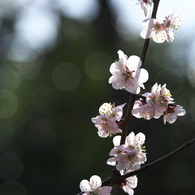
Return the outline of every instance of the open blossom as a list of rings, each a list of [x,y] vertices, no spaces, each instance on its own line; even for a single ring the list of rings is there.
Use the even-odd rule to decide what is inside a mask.
[[[182,106],[178,105],[169,105],[168,109],[164,112],[164,118],[163,116],[164,123],[165,125],[167,121],[169,123],[171,124],[175,122],[177,118],[177,116],[183,116],[187,113],[186,112],[183,108]]]
[[[141,31],[140,36],[145,39],[152,38],[153,40],[154,41],[158,43],[163,43],[168,38],[166,30],[166,26],[164,22],[165,21],[157,20],[159,19],[150,18],[146,20],[143,23],[143,24],[145,28]]]
[[[130,195],[133,195],[134,194],[134,190],[133,189],[137,187],[138,180],[136,175],[129,177],[125,179],[121,186],[121,187],[124,191]]]
[[[115,156],[116,163],[117,161],[116,168],[117,170],[122,171],[120,170],[125,170],[125,172],[128,170],[136,170],[140,168],[142,163],[143,165],[146,161],[146,157],[145,153],[141,152],[143,151],[136,150],[126,151],[123,149],[122,150],[124,151],[116,157]],[[120,147],[122,148],[122,146]]]
[[[113,139],[114,147],[110,152],[109,155],[114,157],[112,157],[107,160],[107,164],[112,166],[116,166],[116,169],[120,171],[123,171],[124,173],[129,170],[135,170],[139,168],[140,168],[141,164],[143,164],[146,160],[146,154],[144,153],[143,146],[145,139],[145,135],[142,133],[138,133],[136,136],[132,131],[126,138],[125,144],[120,145],[120,138],[118,135],[117,137]]]
[[[95,126],[97,127],[98,131],[98,135],[103,138],[107,137],[111,134],[121,133],[122,132],[120,128],[119,130],[120,121],[123,114],[123,108],[125,104],[124,104],[117,106],[116,107],[111,104],[107,103],[104,103],[99,109],[99,113],[101,114],[91,119]]]
[[[182,116],[186,114],[185,110],[181,106],[174,104],[173,99],[170,92],[166,87],[165,83],[162,87],[156,83],[156,84],[152,86],[151,92],[144,93],[140,98],[140,99],[135,101],[134,106],[132,110],[132,115],[136,117],[137,118],[143,118],[147,120],[149,120],[152,118],[156,118],[156,119],[163,115],[164,124],[167,122],[171,124],[175,122],[177,118],[177,116]]]
[[[162,113],[167,110],[168,106],[168,104],[174,103],[173,100],[172,96],[170,92],[166,87],[166,84],[164,84],[161,88],[161,85],[156,83],[155,83],[151,89],[151,92],[148,93],[144,93],[143,96],[146,97],[146,101],[148,105],[153,106],[157,112]]]
[[[101,178],[99,176],[95,175],[93,175],[90,179],[89,181],[85,179],[80,182],[80,188],[83,193],[84,191],[83,195],[89,195],[93,194],[100,195],[109,195],[111,191],[112,187],[108,186],[101,187],[102,183]]]
[[[176,10],[175,12],[167,17],[165,17],[165,20],[160,20],[152,18],[147,18],[149,19],[144,20],[143,24],[145,28],[142,30],[140,34],[142,38],[146,39],[151,38],[156,42],[158,43],[162,43],[166,40],[167,42],[171,42],[174,40],[174,36],[176,33],[181,23],[181,18],[178,13],[179,13],[179,10]]]
[[[110,71],[112,75],[109,79],[109,83],[113,85],[111,86],[115,89],[124,89],[134,94],[138,94],[140,91],[140,87],[144,88],[143,82],[144,84],[148,79],[148,73],[145,69],[141,68],[142,63],[139,57],[134,55],[129,57],[129,58],[120,50],[118,51],[119,59],[119,60],[111,64]]]
[[[144,93],[141,98],[141,99],[136,101],[132,110],[132,115],[133,115],[138,118],[143,118],[148,120],[152,118],[158,118],[168,109],[168,105],[174,103],[170,91],[166,88],[166,84],[165,83],[162,87],[156,83],[157,84],[154,84],[151,90],[151,92]]]
[[[175,33],[176,34],[181,23],[181,17],[179,15],[179,10],[176,10],[175,12],[167,17],[165,17],[165,21],[167,36],[167,41],[169,42],[173,42],[174,38]]]

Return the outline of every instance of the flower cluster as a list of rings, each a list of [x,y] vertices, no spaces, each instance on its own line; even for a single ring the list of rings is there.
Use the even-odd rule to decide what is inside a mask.
[[[141,31],[140,35],[143,39],[147,39],[150,38],[157,43],[162,43],[166,40],[168,42],[173,42],[174,38],[174,35],[177,34],[178,29],[181,23],[181,18],[179,15],[179,10],[174,11],[173,13],[168,16],[167,17],[166,15],[164,20],[154,19],[156,18],[151,18],[151,13],[153,2],[152,0],[139,0],[142,9],[143,9],[145,16],[145,18],[143,22],[144,29]]]
[[[126,137],[125,144],[120,145],[121,137],[120,135],[114,137],[113,140],[114,148],[110,151],[109,156],[113,156],[107,160],[107,164],[112,166],[116,166],[116,168],[121,174],[122,175],[132,171],[140,168],[142,164],[146,162],[146,154],[143,145],[145,141],[145,136],[143,133],[139,133],[136,135],[132,132]],[[122,184],[122,186],[123,190],[129,194],[133,194],[133,190],[137,185],[137,178],[136,176],[132,176],[127,178],[126,179]]]
[[[151,92],[140,94],[141,88],[145,89],[144,84],[149,78],[148,72],[142,66],[142,61],[137,55],[132,55],[129,57],[123,53],[120,49],[118,52],[119,60],[111,64],[110,69],[111,76],[108,81],[114,89],[119,90],[123,89],[135,95],[136,99],[129,105],[133,105],[133,109],[129,111],[137,118],[143,118],[147,120],[154,118],[157,119],[163,116],[164,124],[167,122],[171,124],[175,122],[178,116],[182,116],[186,113],[182,106],[175,104],[174,100],[171,95],[170,91],[166,87],[166,83],[162,86],[156,83],[151,87]],[[126,116],[124,120],[122,120],[124,104],[115,107],[115,105],[110,103],[103,103],[99,109],[99,115],[91,119],[97,129],[99,137],[104,138],[117,133],[123,133],[122,136],[126,136],[126,139],[121,142],[121,135],[116,135],[113,139],[114,148],[109,153],[110,158],[107,160],[107,164],[115,167],[118,172],[123,175],[138,169],[147,161],[144,144],[145,140],[145,135],[141,132],[135,135],[133,131],[127,136],[120,128],[122,121],[124,128],[125,121],[129,119]],[[151,17],[153,2],[152,0],[138,0],[145,15],[144,25],[145,27],[140,34],[142,38],[147,39],[152,38],[155,42],[160,43],[166,41],[171,42],[174,40],[174,36],[181,22],[181,20],[178,14],[178,10],[167,17],[162,21],[152,18]],[[90,181],[86,180],[82,180],[80,184],[80,188],[84,195],[96,194],[99,195],[109,195],[113,187],[109,186],[102,186],[102,182],[100,177],[94,174],[90,179]],[[134,195],[134,190],[137,186],[138,180],[136,175],[129,177],[126,178],[121,184],[121,188],[130,195]]]
[[[135,103],[132,111],[132,115],[133,115],[137,118],[143,118],[148,120],[152,118],[156,118],[156,119],[163,115],[164,115],[164,124],[167,122],[171,124],[175,122],[177,118],[177,116],[182,116],[186,113],[184,109],[180,105],[176,105],[173,101],[174,100],[171,95],[170,91],[166,88],[166,84],[165,83],[162,87],[156,83],[151,89],[151,92],[148,92],[141,95],[140,96],[139,100],[135,101]]]
[[[95,126],[97,127],[98,131],[98,135],[103,138],[107,137],[112,134],[120,133],[122,132],[120,128],[119,130],[120,122],[121,118],[123,114],[123,108],[125,104],[120,105],[116,107],[110,103],[104,103],[99,109],[99,113],[101,114],[91,119]]]
[[[142,30],[140,34],[142,38],[146,39],[151,38],[156,42],[158,43],[162,43],[166,40],[168,42],[173,42],[174,38],[174,35],[177,34],[178,29],[181,23],[181,18],[179,15],[179,10],[176,10],[175,12],[167,17],[165,17],[165,20],[160,20],[152,18],[148,18],[144,20],[143,24],[145,28]]]
[[[100,177],[96,175],[93,175],[90,179],[89,181],[85,179],[80,182],[80,188],[83,193],[84,191],[83,195],[89,195],[93,194],[102,195],[106,195],[110,194],[112,187],[108,186],[100,187],[102,186],[102,182]]]
[[[114,137],[113,140],[114,148],[110,151],[109,155],[114,157],[112,157],[107,160],[107,164],[114,166],[116,166],[116,169],[122,173],[126,173],[133,170],[139,169],[142,163],[143,164],[146,160],[146,155],[144,151],[143,145],[145,141],[145,135],[142,133],[138,133],[136,136],[133,131],[126,137],[125,144],[120,145],[121,136],[119,135]]]

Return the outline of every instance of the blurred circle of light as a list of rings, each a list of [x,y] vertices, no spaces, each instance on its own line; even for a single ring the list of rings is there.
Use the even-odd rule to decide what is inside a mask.
[[[70,91],[74,89],[80,84],[81,76],[80,70],[79,70],[77,66],[71,63],[66,62],[61,64],[60,64],[55,67],[52,74],[52,80],[55,86],[59,89],[65,91]]]
[[[18,74],[19,73],[17,73],[9,68],[1,68],[0,71],[0,87],[1,85],[4,89],[15,90],[18,88],[21,82],[21,80]]]
[[[69,0],[63,1],[65,0],[60,0],[55,4],[62,10],[64,14],[72,18],[74,18],[80,20],[90,21],[94,19],[95,18],[97,14],[99,9],[99,5],[97,1],[98,0],[79,0],[81,1],[75,0]]]
[[[97,51],[95,52],[94,52],[87,57],[85,63],[85,69],[89,77],[90,77],[95,80],[103,80],[109,77],[110,73],[109,72],[109,68],[112,63],[112,58],[106,53],[101,51]]]
[[[19,44],[24,44],[33,49],[43,49],[48,48],[54,44],[56,39],[59,22],[59,19],[56,14],[40,6],[35,3],[36,4],[31,4],[31,6],[26,6],[26,8],[21,10],[19,17],[18,15],[18,19],[16,22],[16,38],[22,42]]]
[[[27,195],[26,189],[25,189],[23,185],[22,185],[18,182],[13,180],[9,180],[7,181],[6,181],[2,184],[0,186],[0,194],[3,195]]]
[[[0,160],[0,177],[5,180],[12,179],[16,179],[20,177],[23,173],[24,169],[23,163],[21,159],[16,153],[11,153],[11,152],[9,153],[5,153],[1,155]]]
[[[11,124],[16,127],[17,126],[21,126],[28,122],[32,116],[32,111],[33,113],[32,107],[29,102],[25,99],[18,99],[18,105],[17,109],[14,114],[7,119],[7,121]]]
[[[18,73],[22,78],[27,79],[31,79],[33,78],[39,73],[41,65],[39,63],[31,62],[33,63],[29,62],[30,63],[26,62],[28,63],[21,63],[17,65],[16,65]]]
[[[16,95],[12,92],[8,90],[4,89],[3,89],[1,90],[0,91],[0,118],[7,118],[14,114],[18,106],[18,101]]]
[[[31,102],[35,110],[36,110],[42,113],[50,113],[55,110],[55,109],[59,103],[59,95],[58,91],[54,88],[50,86],[47,86],[43,85],[38,87],[37,87],[34,91],[31,98]]]

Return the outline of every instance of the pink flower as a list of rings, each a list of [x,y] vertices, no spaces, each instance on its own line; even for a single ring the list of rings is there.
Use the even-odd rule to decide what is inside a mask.
[[[111,134],[121,133],[122,132],[120,128],[119,130],[120,121],[123,114],[123,106],[124,108],[125,104],[120,105],[116,107],[113,105],[109,103],[104,103],[99,109],[99,113],[101,114],[91,119],[95,126],[98,130],[98,135],[103,138],[107,137]]]
[[[141,97],[140,100],[135,101],[135,103],[132,111],[132,115],[138,118],[143,118],[148,120],[152,118],[158,118],[162,115],[164,114],[168,107],[168,105],[174,103],[170,91],[166,88],[166,84],[165,83],[162,87],[156,83],[156,85],[155,83],[151,89],[151,92],[144,93]]]
[[[141,164],[143,164],[146,160],[146,154],[142,151],[144,151],[142,147],[144,143],[145,139],[145,135],[142,133],[138,133],[136,136],[133,131],[126,137],[125,144],[121,145],[120,146],[120,141],[121,137],[119,136],[117,136],[113,138],[114,148],[110,151],[109,155],[114,157],[112,157],[107,160],[107,164],[112,166],[116,166],[116,169],[120,171],[124,171],[125,172],[129,170],[135,170],[139,168],[140,168]]]
[[[109,136],[109,134],[113,134],[120,133],[122,132],[120,128],[119,130],[118,124],[114,121],[103,115],[99,115],[91,119],[95,126],[96,127],[98,128],[98,135],[103,138],[104,138]]]
[[[123,170],[126,172],[126,170],[136,170],[140,168],[141,164],[144,164],[142,163],[146,162],[146,157],[145,153],[142,152],[138,150],[132,150],[128,152],[124,152],[120,154],[115,158],[117,163],[116,165],[116,169],[120,171]]]
[[[168,37],[166,31],[166,26],[164,22],[153,18],[148,18],[150,19],[146,19],[143,23],[143,24],[145,28],[141,31],[140,36],[144,39],[152,38],[153,40],[154,41],[158,43],[162,43],[166,40],[167,40]]]
[[[89,181],[85,179],[80,182],[80,188],[83,193],[84,191],[83,195],[89,195],[93,194],[102,195],[109,195],[112,188],[113,187],[107,186],[101,187],[102,183],[101,178],[99,176],[95,175],[93,175],[90,179]]]
[[[126,178],[122,184],[121,187],[124,191],[125,192],[129,194],[129,195],[133,195],[134,194],[134,190],[133,189],[137,187],[137,185],[138,181],[137,176],[133,176]]]
[[[180,27],[181,21],[181,17],[179,15],[179,11],[181,10],[176,10],[175,12],[167,17],[165,17],[165,23],[166,27],[167,39],[168,42],[173,42],[174,38],[174,35],[177,34],[178,28]]]
[[[144,88],[143,82],[144,84],[148,79],[148,73],[145,69],[141,68],[142,63],[139,57],[134,55],[129,57],[129,58],[120,50],[118,51],[119,59],[118,61],[111,64],[110,71],[112,75],[109,79],[109,83],[113,85],[111,86],[115,89],[124,89],[134,94],[138,94],[140,91],[140,87]]]
[[[164,112],[164,118],[163,116],[164,123],[165,125],[167,121],[169,123],[171,124],[175,122],[177,118],[177,116],[183,116],[187,113],[186,112],[183,108],[182,106],[178,105],[169,105],[168,109]]]
[[[175,12],[167,17],[166,16],[164,21],[152,18],[147,18],[149,19],[144,20],[143,24],[145,28],[141,31],[140,36],[145,39],[152,38],[153,40],[154,41],[158,43],[162,43],[166,40],[167,42],[171,42],[174,40],[174,36],[176,33],[181,23],[181,18],[178,13],[179,13],[179,10],[176,10]]]

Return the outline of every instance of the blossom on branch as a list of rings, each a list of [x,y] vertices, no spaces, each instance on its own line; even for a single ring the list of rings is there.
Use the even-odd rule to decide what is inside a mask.
[[[116,166],[116,169],[121,172],[124,173],[128,172],[130,170],[135,170],[140,168],[141,164],[143,164],[146,160],[146,155],[144,152],[144,150],[143,145],[145,140],[145,136],[143,133],[139,133],[136,135],[135,136],[134,132],[131,132],[126,138],[125,144],[120,145],[119,140],[120,142],[120,136],[118,136],[115,138],[113,138],[114,148],[110,151],[109,155],[114,157],[112,157],[107,160],[107,164],[112,166]]]
[[[134,190],[133,189],[137,187],[137,185],[138,181],[137,176],[134,175],[134,176],[129,177],[125,179],[121,186],[121,187],[124,191],[130,195],[133,195],[134,194]]]
[[[170,92],[166,87],[165,83],[162,87],[156,83],[157,84],[154,84],[150,92],[145,93],[140,96],[139,100],[136,100],[133,107],[132,111],[132,115],[136,117],[137,118],[143,118],[147,120],[149,120],[152,118],[158,119],[160,116],[164,115],[164,124],[167,122],[171,124],[175,122],[177,118],[177,116],[182,116],[186,113],[183,107],[174,104],[173,99]]]
[[[119,60],[111,64],[110,71],[112,75],[109,79],[109,83],[113,85],[111,86],[115,89],[125,89],[125,90],[134,94],[138,94],[140,91],[140,87],[144,88],[143,82],[144,84],[148,79],[148,73],[145,69],[141,68],[142,63],[140,58],[137,56],[133,55],[128,58],[127,55],[124,54],[123,51],[119,50],[118,52],[119,58]]]
[[[157,43],[162,43],[166,40],[167,42],[171,42],[174,40],[174,36],[176,33],[181,23],[181,18],[178,13],[179,13],[179,10],[176,10],[175,12],[167,17],[165,17],[165,20],[160,20],[152,18],[147,18],[149,19],[144,20],[143,24],[145,28],[141,31],[140,36],[145,39],[151,38]]]
[[[150,19],[146,19],[143,23],[143,24],[145,28],[141,31],[140,36],[144,39],[152,38],[156,43],[162,43],[166,40],[167,40],[168,37],[167,36],[165,23],[164,22],[153,18],[148,18]]]
[[[171,104],[167,107],[169,108],[164,112],[164,118],[163,116],[164,123],[165,125],[167,121],[169,123],[171,124],[175,122],[177,118],[177,116],[183,116],[187,113],[186,112],[183,108],[182,106],[178,105]]]
[[[166,30],[167,34],[167,41],[169,42],[173,42],[174,38],[174,35],[177,34],[178,28],[180,27],[181,21],[181,17],[179,15],[179,10],[176,10],[175,12],[167,17],[165,17]]]
[[[123,106],[124,108],[125,104],[120,105],[115,107],[115,106],[109,103],[104,103],[99,109],[99,113],[101,114],[91,119],[94,124],[98,129],[98,135],[103,138],[107,137],[111,134],[121,133],[122,132],[120,128],[119,130],[120,122],[121,118],[123,114]]]
[[[89,195],[93,194],[100,195],[109,195],[112,189],[112,187],[108,186],[101,187],[102,183],[101,178],[99,176],[95,175],[93,175],[90,179],[89,181],[85,179],[80,182],[80,188],[83,193],[84,191],[83,195]]]

